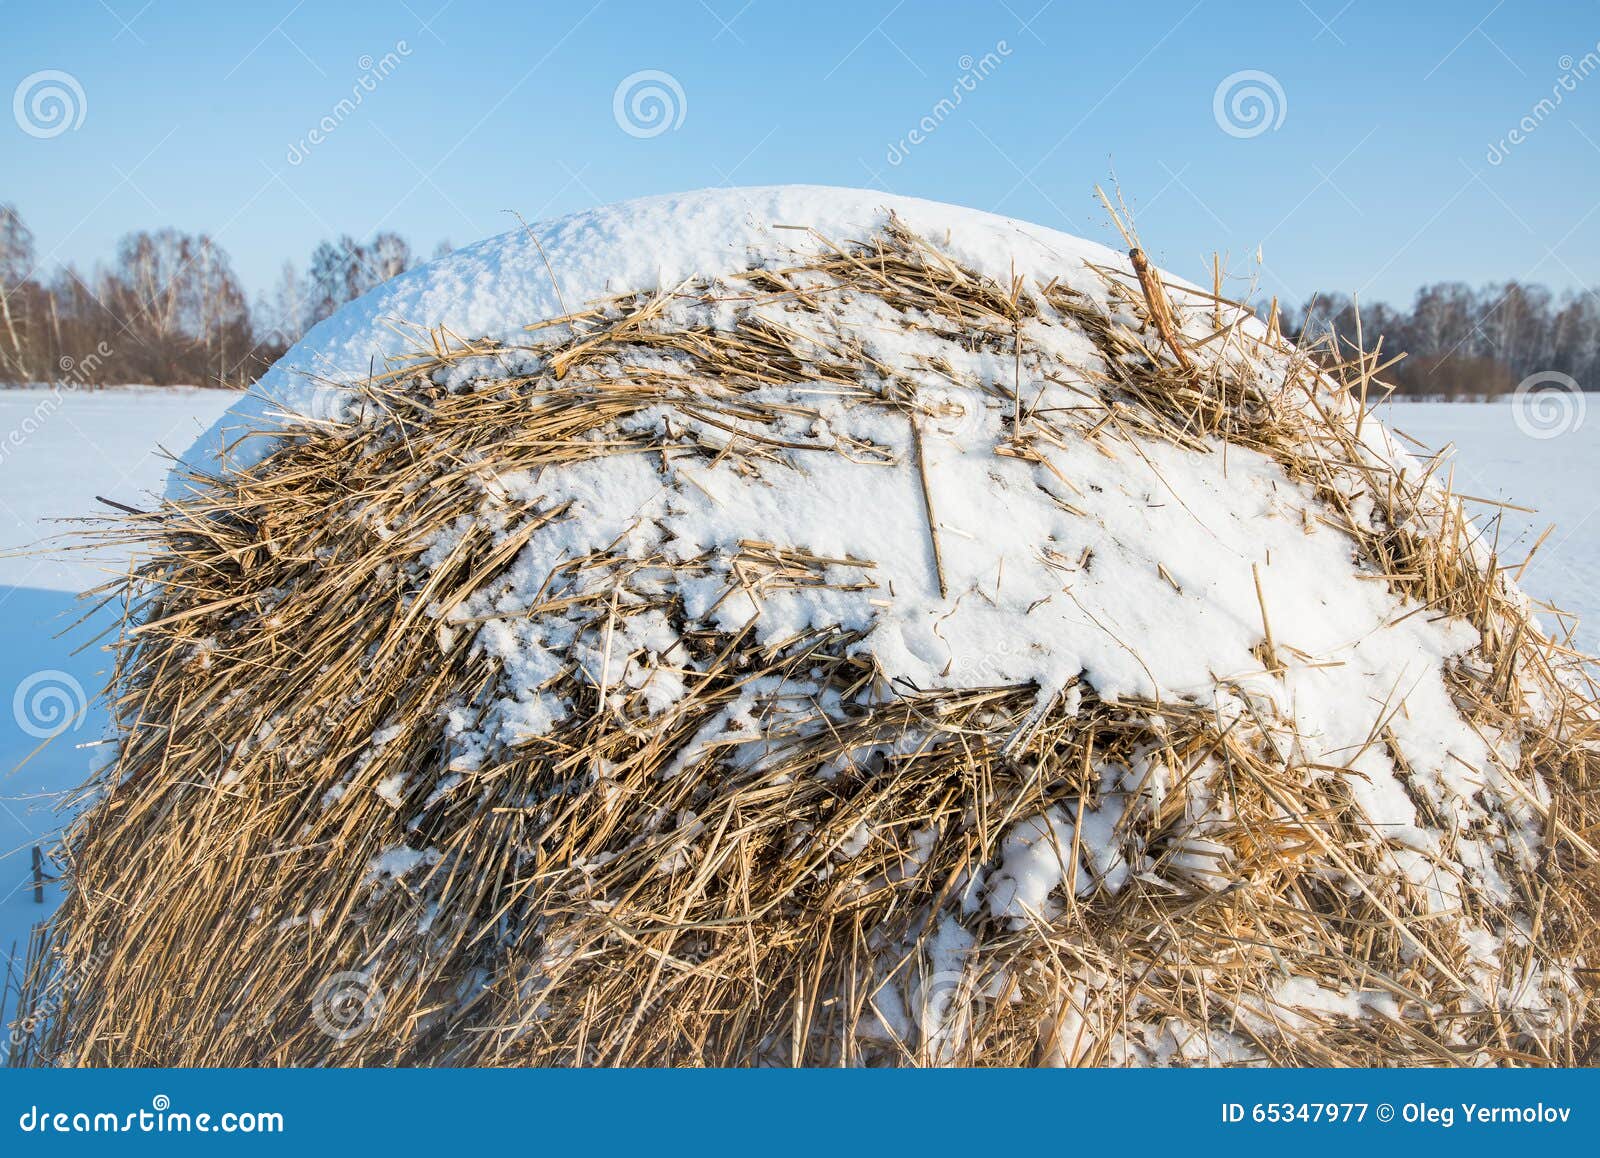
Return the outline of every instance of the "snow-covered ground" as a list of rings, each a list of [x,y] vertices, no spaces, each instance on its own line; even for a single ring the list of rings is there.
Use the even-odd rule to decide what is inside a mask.
[[[42,390],[0,390],[0,693],[13,710],[0,713],[0,960],[48,910],[55,899],[50,889],[42,906],[33,900],[30,851],[61,823],[55,805],[90,769],[96,750],[80,746],[101,736],[106,714],[93,700],[104,678],[106,657],[95,637],[111,620],[103,610],[87,624],[72,626],[89,608],[73,597],[116,569],[117,560],[64,559],[46,543],[44,553],[23,553],[71,527],[52,521],[105,512],[96,495],[141,507],[161,488],[166,462],[155,453],[160,446],[179,453],[238,396],[204,390],[125,390],[55,396]],[[1521,432],[1508,404],[1415,403],[1392,406],[1385,418],[1430,448],[1455,443],[1457,491],[1537,508],[1537,515],[1507,509],[1500,535],[1501,558],[1516,562],[1550,522],[1557,524],[1523,582],[1531,593],[1584,616],[1578,639],[1590,651],[1600,647],[1600,415],[1561,436],[1539,439]],[[63,718],[77,721],[52,738]]]
[[[1497,535],[1501,563],[1518,565],[1548,527],[1555,525],[1522,577],[1521,585],[1531,596],[1581,617],[1576,639],[1587,653],[1600,654],[1600,395],[1587,395],[1595,404],[1566,415],[1561,426],[1538,438],[1521,428],[1539,429],[1538,421],[1518,423],[1513,403],[1395,403],[1379,411],[1387,424],[1434,450],[1453,445],[1454,489],[1460,494],[1533,508],[1533,512],[1483,505],[1475,507],[1485,525],[1496,513],[1503,516]]]
[[[109,608],[74,626],[94,606],[75,595],[102,582],[118,567],[115,558],[63,558],[59,542],[45,541],[74,529],[65,519],[109,513],[96,496],[147,508],[162,489],[167,465],[157,448],[181,453],[238,395],[221,390],[136,388],[58,393],[46,388],[0,389],[0,968],[14,944],[24,948],[29,928],[53,905],[53,890],[46,889],[46,905],[33,901],[31,849],[60,823],[56,801],[86,776],[96,749],[79,747],[102,736],[107,716],[95,698],[105,678],[108,658],[97,636],[115,620]]]

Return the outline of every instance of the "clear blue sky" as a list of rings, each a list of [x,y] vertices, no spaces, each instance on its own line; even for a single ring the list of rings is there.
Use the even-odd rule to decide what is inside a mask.
[[[172,225],[218,237],[252,293],[327,235],[397,229],[426,254],[441,237],[458,244],[511,227],[508,208],[534,219],[639,195],[723,184],[802,182],[871,186],[989,209],[1112,241],[1091,189],[1115,170],[1151,251],[1176,272],[1199,277],[1213,248],[1242,260],[1265,248],[1264,291],[1297,300],[1315,289],[1361,290],[1365,299],[1403,301],[1426,280],[1528,278],[1560,288],[1600,283],[1600,72],[1570,82],[1558,106],[1535,111],[1600,43],[1600,3],[1350,0],[992,3],[567,0],[549,5],[407,0],[403,3],[187,3],[174,0],[0,1],[0,97],[40,70],[66,71],[83,90],[83,123],[51,137],[34,137],[0,114],[0,199],[16,202],[46,255],[92,265],[128,229]],[[613,114],[618,82],[643,69],[668,73],[682,90],[681,123],[654,136],[629,135]],[[1269,73],[1283,95],[1266,90],[1282,121],[1253,136],[1225,132],[1213,108],[1219,83],[1243,69]],[[335,108],[387,52],[396,65],[346,114]],[[995,62],[953,109],[935,110],[987,52]],[[1536,126],[1495,165],[1486,154],[1527,116]],[[925,116],[937,127],[893,165],[888,155]],[[292,165],[289,152],[325,116],[337,126]]]

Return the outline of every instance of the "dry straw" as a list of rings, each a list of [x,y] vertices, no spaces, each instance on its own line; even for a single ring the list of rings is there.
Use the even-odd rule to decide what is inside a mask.
[[[356,388],[358,421],[306,423],[254,469],[194,481],[198,492],[106,531],[142,552],[132,577],[105,590],[126,609],[110,696],[121,749],[89,787],[61,853],[69,891],[33,950],[22,1004],[42,1016],[14,1059],[25,1064],[144,1065],[447,1064],[1114,1064],[1151,1058],[1163,1034],[1181,1061],[1331,1065],[1576,1064],[1593,1059],[1591,998],[1584,983],[1520,1004],[1501,1000],[1536,974],[1592,979],[1597,712],[1590,669],[1568,640],[1549,637],[1435,467],[1400,472],[1361,435],[1378,356],[1358,348],[1297,350],[1220,293],[1162,283],[1128,234],[1134,268],[1099,268],[1105,294],[981,278],[893,219],[879,234],[735,277],[616,297],[532,328],[523,346],[434,334]],[[1229,721],[1204,704],[1103,702],[1087,684],[1041,712],[1034,687],[886,688],[854,632],[823,627],[771,645],[688,622],[668,576],[698,565],[604,549],[559,566],[530,615],[564,615],[609,633],[620,603],[657,607],[682,627],[684,697],[658,717],[573,662],[549,684],[577,707],[555,730],[454,772],[445,718],[487,713],[502,675],[466,630],[438,631],[439,618],[497,579],[537,528],[570,516],[561,504],[480,519],[487,472],[529,471],[604,455],[658,455],[665,470],[833,453],[889,462],[882,447],[784,435],[765,385],[788,384],[925,421],[903,369],[876,362],[840,317],[841,302],[859,300],[1015,364],[1014,380],[956,382],[1006,414],[997,453],[1045,464],[1042,448],[1088,440],[1114,452],[1156,438],[1205,455],[1248,446],[1318,494],[1313,517],[1347,535],[1369,572],[1426,613],[1470,622],[1482,644],[1447,673],[1462,718],[1517,739],[1521,761],[1502,770],[1516,800],[1483,800],[1492,817],[1531,806],[1543,820],[1536,867],[1503,857],[1511,904],[1462,891],[1460,920],[1433,911],[1352,799],[1349,770],[1309,764],[1267,706]],[[1117,838],[1151,865],[1116,892],[1069,878],[1057,915],[1025,923],[965,915],[974,944],[957,976],[941,975],[935,941],[1014,823],[1054,807],[1080,818],[1106,789],[1099,768],[1136,759],[1170,770],[1172,789],[1129,810]],[[804,545],[745,541],[731,571],[743,587],[873,586],[873,560],[823,558]],[[723,735],[666,776],[701,730],[749,687],[799,673],[836,695],[837,706],[763,700],[760,761],[740,759],[740,736]],[[1027,330],[1071,326],[1093,340],[1095,365],[1044,367],[1080,404],[1043,411],[1022,385]],[[1503,977],[1474,977],[1460,921],[1504,932]],[[1360,1013],[1289,1009],[1280,994],[1295,977],[1361,1001]],[[619,420],[654,406],[673,415],[653,434],[620,433]],[[1271,672],[1283,659],[1263,600],[1260,661]],[[418,852],[394,877],[373,873],[374,859],[400,845]],[[1205,842],[1185,837],[1195,799],[1214,811]],[[463,529],[443,559],[418,560],[458,520]],[[400,808],[375,790],[404,774]],[[1424,817],[1452,847],[1451,817]]]

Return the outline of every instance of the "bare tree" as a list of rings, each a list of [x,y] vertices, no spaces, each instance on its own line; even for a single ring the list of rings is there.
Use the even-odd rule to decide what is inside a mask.
[[[342,305],[357,298],[412,266],[414,262],[408,243],[396,233],[384,232],[376,235],[364,246],[345,234],[334,242],[323,241],[312,253],[307,279],[310,287],[307,327],[328,317]]]
[[[30,351],[24,347],[23,336],[27,331],[26,318],[19,322],[19,315],[29,303],[25,290],[35,262],[34,237],[13,205],[0,203],[0,373],[20,381],[29,378]]]

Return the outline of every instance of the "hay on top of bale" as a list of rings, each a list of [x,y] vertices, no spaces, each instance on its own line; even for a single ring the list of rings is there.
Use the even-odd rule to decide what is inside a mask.
[[[1574,1064],[1588,1056],[1596,717],[1589,662],[1547,631],[1459,500],[1370,415],[1378,357],[1356,348],[1309,356],[1222,293],[1168,280],[1143,261],[998,218],[872,194],[778,190],[713,193],[622,207],[488,243],[346,310],[307,349],[369,337],[385,302],[419,305],[410,322],[448,316],[507,249],[532,243],[564,306],[555,317],[506,293],[454,310],[481,334],[411,329],[412,349],[321,385],[338,405],[273,421],[262,400],[235,415],[250,442],[215,433],[166,503],[107,532],[139,542],[111,695],[119,744],[64,843],[68,896],[33,952],[26,1002],[43,1013],[19,1060],[43,1064]],[[703,266],[640,276],[640,236]],[[632,272],[597,295],[608,262]]]

